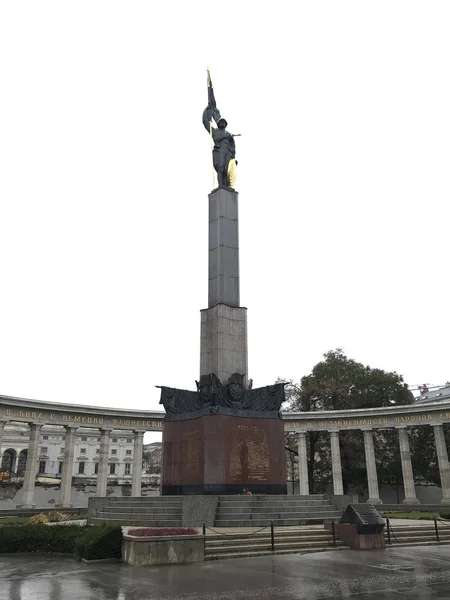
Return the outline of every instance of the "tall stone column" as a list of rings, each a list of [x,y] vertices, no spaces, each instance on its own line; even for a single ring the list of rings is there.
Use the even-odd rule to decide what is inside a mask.
[[[39,451],[40,439],[40,432],[42,424],[30,423],[30,437],[27,458],[22,491],[22,500],[21,504],[17,505],[17,508],[35,508],[33,501],[35,482],[35,478],[37,470],[37,463]]]
[[[382,504],[382,501],[379,496],[379,490],[376,465],[372,430],[364,430],[363,433],[364,437],[365,455],[367,475],[369,495],[368,503],[375,504]]]
[[[433,426],[435,439],[435,443],[441,482],[441,486],[443,497],[441,501],[442,504],[450,504],[450,472],[448,456],[443,427],[443,424]]]
[[[164,423],[162,429],[161,450],[161,456],[160,477],[160,490],[159,490],[161,497],[163,494],[163,478],[164,472],[163,474],[164,458]]]
[[[307,455],[306,432],[299,432],[298,437],[298,458],[299,480],[299,489],[300,495],[309,495],[309,483],[308,472]]]
[[[248,363],[247,358],[247,309],[240,306],[239,273],[238,208],[238,193],[230,189],[218,188],[209,195],[209,267],[208,308],[201,311],[201,331],[200,376],[215,373],[225,386],[232,373],[244,374],[244,384],[247,384]]]
[[[133,463],[132,482],[132,486],[131,497],[141,497],[142,468],[143,450],[143,439],[144,431],[134,431],[134,446]]]
[[[65,426],[66,433],[65,438],[64,456],[59,497],[59,502],[54,506],[57,508],[72,508],[71,497],[71,488],[73,469],[75,446],[75,439],[76,427]]]
[[[100,432],[101,433],[99,454],[99,463],[97,478],[97,488],[96,497],[106,497],[109,459],[110,433],[111,429],[101,429]]]
[[[7,421],[0,420],[0,448],[1,450],[3,432],[5,426],[7,422]],[[0,455],[0,464],[2,457],[0,453]]]
[[[398,430],[401,461],[403,477],[405,498],[403,501],[404,504],[420,504],[416,497],[413,473],[411,461],[411,457],[409,441],[407,429],[406,427],[399,427]]]
[[[339,431],[330,431],[331,452],[332,462],[333,485],[334,495],[343,495],[343,488],[342,471],[340,450],[339,441]]]

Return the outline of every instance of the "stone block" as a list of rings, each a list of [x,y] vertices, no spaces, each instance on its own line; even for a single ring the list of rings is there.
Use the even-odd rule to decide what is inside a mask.
[[[232,307],[222,304],[201,311],[201,337],[200,376],[215,373],[225,386],[231,374],[236,372],[246,375],[243,383],[246,383],[248,370],[247,353],[247,309]]]
[[[133,536],[126,533],[123,537],[122,550],[122,560],[128,564],[135,566],[190,563],[204,560],[204,535],[193,535],[155,536]]]

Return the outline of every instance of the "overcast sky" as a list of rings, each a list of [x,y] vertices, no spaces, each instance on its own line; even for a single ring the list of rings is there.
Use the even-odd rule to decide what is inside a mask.
[[[401,373],[409,384],[442,384],[449,380],[449,318],[450,2],[438,1],[191,2],[54,1],[0,3],[0,285],[0,393],[34,399],[138,409],[158,409],[158,384],[192,389],[199,374],[200,309],[207,307],[207,199],[212,187],[210,141],[200,119],[207,101],[206,66],[210,65],[218,106],[237,139],[240,234],[241,304],[248,307],[249,375],[257,386],[271,384],[278,376],[300,380],[329,349],[342,347],[349,356],[369,365]]]

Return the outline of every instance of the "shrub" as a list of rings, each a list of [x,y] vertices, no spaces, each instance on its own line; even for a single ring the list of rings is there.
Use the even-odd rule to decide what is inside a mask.
[[[56,511],[52,511],[47,514],[48,521],[53,523],[54,522],[64,522],[69,520],[71,518],[67,514]]]
[[[440,512],[440,517],[443,519],[450,519],[450,512]]]
[[[88,560],[95,560],[109,558],[116,558],[120,559],[122,555],[122,532],[121,527],[113,526],[93,526],[84,528],[84,532],[82,536],[77,539],[75,549],[77,555],[81,558]]]
[[[31,516],[29,521],[30,523],[31,524],[40,524],[47,523],[48,521],[48,519],[46,515],[42,513],[39,514]]]
[[[36,525],[12,526],[5,526],[0,528],[0,553],[32,552],[47,553],[51,552],[64,553],[73,553],[75,549],[75,542],[82,535],[86,528],[78,526],[60,526],[56,525],[50,527],[43,524],[34,524]]]
[[[132,529],[128,531],[128,535],[137,536],[159,536],[182,535],[195,535],[198,533],[197,529],[189,528],[138,528],[136,529]]]

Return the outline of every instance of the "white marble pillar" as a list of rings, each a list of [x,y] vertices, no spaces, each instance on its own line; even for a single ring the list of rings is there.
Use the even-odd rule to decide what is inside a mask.
[[[136,430],[138,431],[134,431],[134,444],[133,463],[132,482],[132,486],[131,497],[141,497],[142,468],[143,450],[143,439],[144,431],[140,431]]]
[[[297,441],[298,453],[299,484],[299,491],[300,495],[309,495],[309,483],[308,474],[307,453],[306,432],[299,432]]]
[[[376,465],[372,430],[363,430],[364,439],[365,455],[367,476],[369,495],[368,503],[375,504],[382,504],[382,501],[379,496],[379,490]]]
[[[35,482],[35,478],[37,470],[37,463],[39,451],[40,439],[40,432],[42,424],[30,423],[30,436],[23,484],[22,493],[22,499],[21,504],[17,505],[17,508],[35,508],[33,501]]]
[[[448,456],[443,426],[442,424],[433,426],[435,439],[435,443],[438,462],[443,497],[440,504],[450,504],[450,472]]]
[[[161,444],[162,442],[161,449],[161,457],[160,476],[160,494],[162,497],[163,493],[163,477],[164,457],[164,425],[163,423],[162,431],[162,435]]]
[[[2,441],[2,437],[4,428],[7,422],[2,420],[0,422],[0,449],[1,451]],[[0,465],[1,467],[1,462],[2,456],[0,451],[0,453]]]
[[[408,432],[406,427],[399,427],[398,430],[401,461],[403,478],[405,498],[403,501],[404,504],[420,504],[416,497],[413,473],[411,461],[411,457]]]
[[[107,493],[107,482],[109,462],[110,429],[101,429],[100,432],[101,436],[100,441],[99,458],[97,480],[97,486],[96,497],[106,497]]]
[[[65,426],[66,433],[65,438],[64,456],[62,469],[60,490],[58,503],[55,506],[55,508],[70,508],[73,506],[71,502],[72,481],[75,446],[75,439],[76,427],[69,426]]]
[[[342,471],[340,450],[339,439],[339,431],[330,431],[331,453],[332,463],[333,485],[333,490],[334,495],[343,495],[343,488]]]

